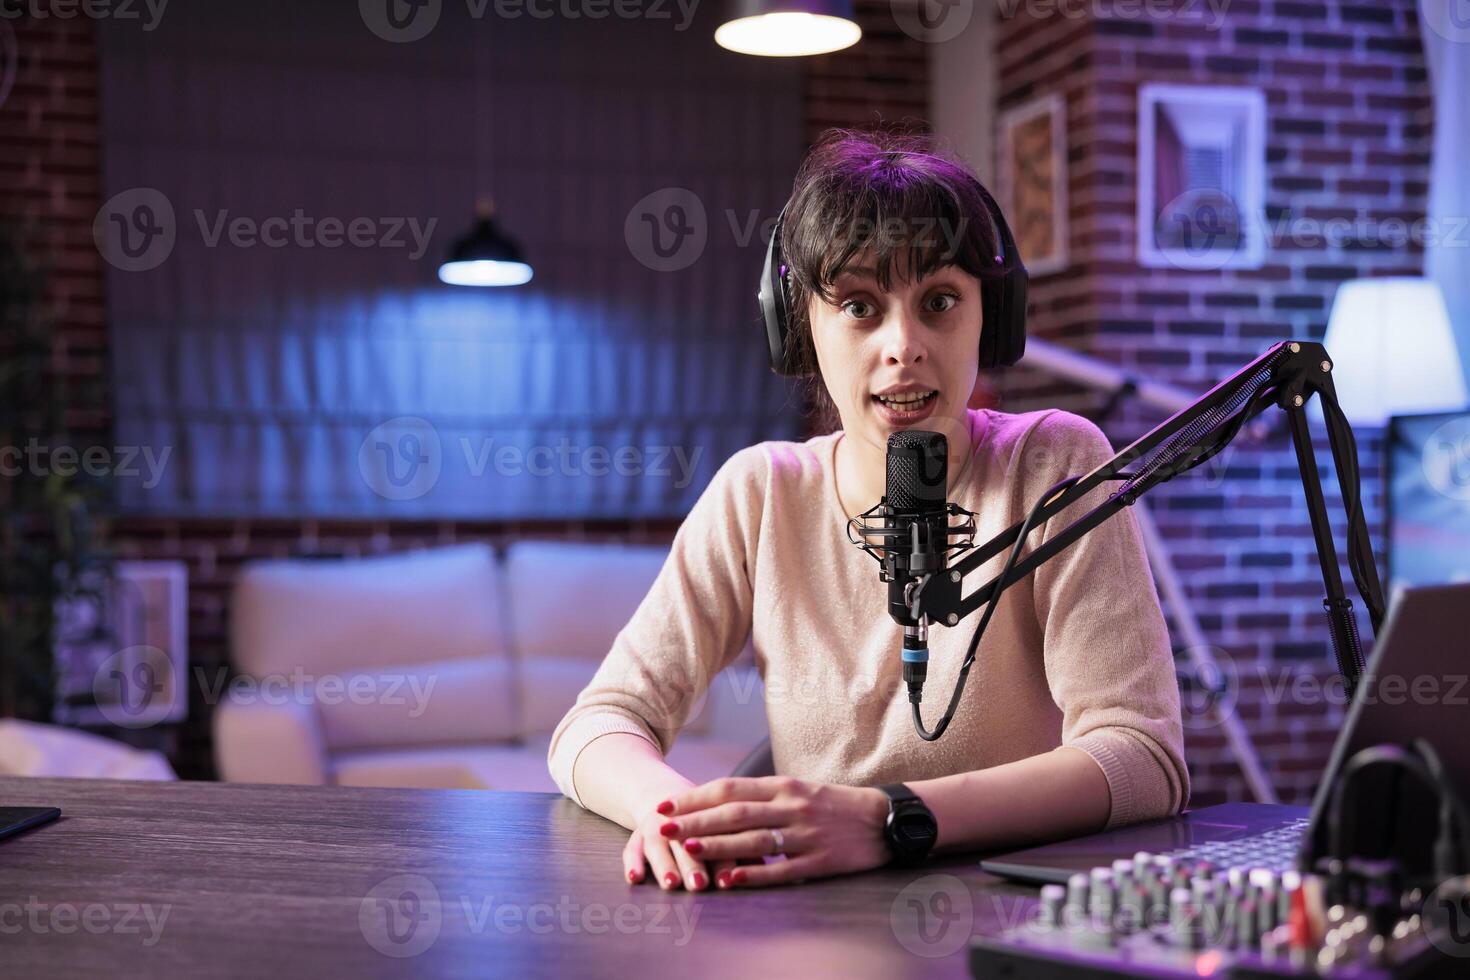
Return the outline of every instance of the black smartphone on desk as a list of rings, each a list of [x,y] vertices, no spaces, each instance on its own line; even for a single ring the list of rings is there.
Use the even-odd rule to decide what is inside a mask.
[[[0,839],[12,836],[31,828],[58,818],[61,811],[55,807],[0,807]]]

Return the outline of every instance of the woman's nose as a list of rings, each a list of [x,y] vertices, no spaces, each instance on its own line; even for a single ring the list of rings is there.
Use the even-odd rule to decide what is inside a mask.
[[[925,355],[922,332],[924,327],[917,317],[906,311],[901,310],[892,314],[889,322],[884,327],[883,353],[885,362],[892,364],[912,364],[921,362]]]

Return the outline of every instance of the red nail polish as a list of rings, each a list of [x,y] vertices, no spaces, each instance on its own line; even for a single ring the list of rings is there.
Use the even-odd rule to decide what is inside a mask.
[[[694,887],[697,889],[702,889],[706,886],[707,882],[706,876],[702,873],[696,872],[693,876]]]
[[[670,815],[674,809],[674,804],[670,801],[666,800],[657,805],[657,812],[661,815]]]
[[[744,869],[735,869],[731,875],[732,884],[744,884],[747,879],[747,875]]]
[[[627,877],[630,883],[636,883],[638,879],[638,872],[632,868],[627,871]]]
[[[727,872],[722,872],[717,877],[717,885],[721,888],[726,888],[730,887],[730,874]]]
[[[666,887],[671,888],[675,886],[678,882],[678,876],[671,872],[664,875],[664,882]]]
[[[661,826],[660,831],[663,836],[673,836],[677,834],[679,829],[677,823],[673,822],[666,822]]]
[[[697,855],[703,852],[704,848],[702,843],[695,839],[691,839],[684,842],[685,850],[690,854]]]

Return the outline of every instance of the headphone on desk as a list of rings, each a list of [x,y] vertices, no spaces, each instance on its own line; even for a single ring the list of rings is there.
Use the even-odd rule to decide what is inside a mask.
[[[1002,275],[981,281],[983,323],[979,345],[979,365],[982,369],[1009,366],[1020,360],[1024,352],[1028,275],[1022,263],[1012,234],[1000,209],[989,192],[980,185],[979,190],[997,233],[999,253],[993,258]],[[771,370],[776,374],[789,376],[798,374],[791,362],[793,354],[789,340],[791,329],[790,271],[784,261],[780,244],[788,202],[782,208],[769,242],[757,293],[768,342]]]

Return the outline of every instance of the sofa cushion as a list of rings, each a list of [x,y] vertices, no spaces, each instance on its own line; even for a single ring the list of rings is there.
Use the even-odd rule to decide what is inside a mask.
[[[589,682],[618,635],[638,609],[668,557],[668,547],[551,541],[520,541],[508,548],[505,564],[505,590],[512,648],[517,660],[517,681],[525,735],[549,735]],[[682,732],[696,736],[710,731],[711,719],[703,697],[695,705]],[[755,662],[749,640],[735,663],[748,666]]]
[[[347,786],[372,787],[454,788],[546,792],[559,793],[549,774],[546,761],[547,740],[532,739],[521,745],[489,746],[452,745],[406,749],[343,753],[334,759],[335,784]],[[669,755],[670,764],[697,784],[728,775],[753,746],[749,744],[692,738],[680,740]]]
[[[324,743],[330,751],[370,747],[410,746],[468,741],[498,742],[515,738],[521,732],[509,659],[505,657],[484,657],[329,675],[320,679],[305,694],[316,710]]]
[[[361,787],[481,789],[558,792],[547,770],[545,752],[516,745],[451,745],[427,747],[360,751],[336,755],[333,761],[334,781],[337,785]]]
[[[574,542],[518,541],[507,549],[504,570],[512,650],[526,664],[542,657],[570,657],[598,663],[607,655],[617,634],[625,627],[655,581],[668,555],[667,547]]]
[[[242,570],[233,597],[231,631],[235,668],[256,678],[307,671],[317,674],[358,672],[366,668],[506,655],[497,567],[492,550],[484,544],[472,544],[397,555],[346,560],[286,560],[255,563]]]
[[[557,725],[575,703],[578,696],[592,679],[598,664],[579,657],[560,656],[531,658],[517,664],[519,698],[524,736],[550,735]],[[696,701],[680,731],[686,734],[707,734],[710,730],[711,719],[707,708],[708,696],[704,695]]]

